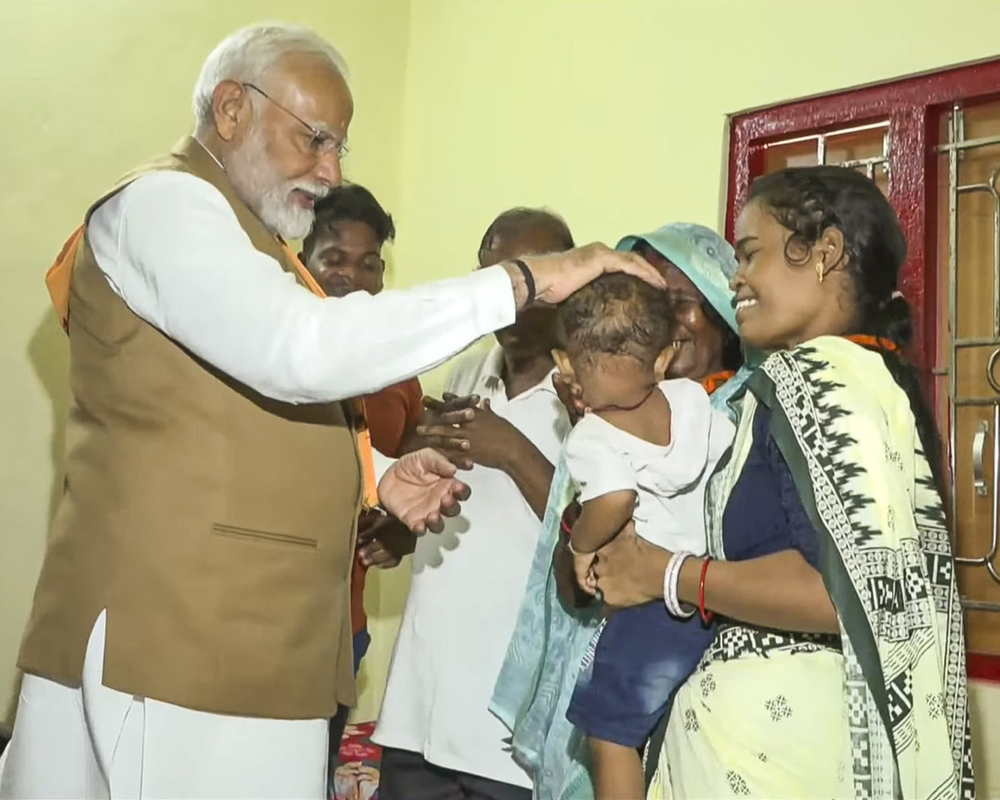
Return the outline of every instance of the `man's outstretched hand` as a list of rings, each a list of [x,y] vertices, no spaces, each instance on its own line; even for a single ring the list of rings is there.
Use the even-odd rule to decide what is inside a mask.
[[[458,469],[444,456],[428,447],[403,456],[392,465],[380,482],[378,488],[379,500],[383,507],[415,533],[421,534],[426,531],[439,532],[443,529],[443,517],[458,515],[461,503],[471,495],[469,487],[454,477]]]

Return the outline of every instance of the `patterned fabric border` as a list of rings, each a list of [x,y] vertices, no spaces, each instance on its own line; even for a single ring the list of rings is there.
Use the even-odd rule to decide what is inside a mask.
[[[712,663],[725,662],[744,657],[768,657],[772,652],[812,653],[824,650],[840,651],[840,640],[838,636],[813,634],[801,634],[755,628],[737,624],[720,626],[711,644],[702,659],[698,669],[703,669]]]
[[[751,392],[772,411],[772,434],[792,470],[800,496],[821,535],[823,573],[840,617],[857,797],[973,798],[974,794],[961,612],[944,512],[916,433],[906,397],[887,373],[880,357],[842,339],[826,338],[771,356],[750,382]],[[930,744],[937,741],[950,743],[947,754]],[[934,726],[943,725],[947,735],[938,737]]]

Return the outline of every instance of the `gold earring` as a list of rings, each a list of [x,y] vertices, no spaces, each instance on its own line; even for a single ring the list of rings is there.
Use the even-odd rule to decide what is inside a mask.
[[[816,269],[818,281],[821,285],[823,282],[825,277],[824,264],[823,260],[816,263]]]

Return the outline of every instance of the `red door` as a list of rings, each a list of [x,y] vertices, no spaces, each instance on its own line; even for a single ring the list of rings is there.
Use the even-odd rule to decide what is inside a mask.
[[[986,657],[970,656],[970,674],[1000,677],[1000,419],[1000,169],[1000,59],[736,115],[732,120],[726,234],[731,238],[735,217],[744,203],[753,177],[785,167],[822,163],[848,165],[867,173],[882,188],[899,216],[910,247],[899,287],[912,305],[915,336],[911,357],[920,369],[929,398],[933,399],[946,446],[951,497],[947,499],[955,533],[960,585],[966,610],[969,651]]]

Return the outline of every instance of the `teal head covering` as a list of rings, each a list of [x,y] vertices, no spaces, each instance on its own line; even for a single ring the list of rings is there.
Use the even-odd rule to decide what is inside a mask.
[[[646,234],[625,236],[616,246],[618,251],[631,251],[638,242],[644,242],[672,263],[687,277],[732,330],[738,334],[734,303],[734,293],[730,288],[730,282],[737,271],[738,265],[733,247],[720,236],[707,227],[691,223],[671,223]],[[712,403],[735,419],[737,414],[736,403],[753,368],[763,361],[762,353],[744,347],[744,364],[730,380],[712,395]]]
[[[620,251],[631,251],[638,242],[644,242],[674,264],[695,286],[734,332],[738,332],[734,304],[734,292],[728,287],[738,267],[733,247],[715,232],[705,226],[689,223],[673,223],[661,227],[650,233],[626,236],[618,244],[616,249]]]

